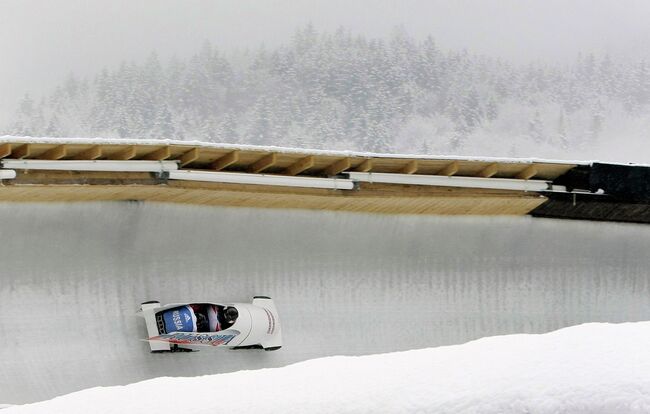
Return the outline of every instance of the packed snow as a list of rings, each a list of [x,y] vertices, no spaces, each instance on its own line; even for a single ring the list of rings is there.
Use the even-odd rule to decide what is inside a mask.
[[[490,337],[459,345],[359,357],[341,356],[316,359],[279,368],[186,378],[162,377],[125,386],[97,387],[38,403],[7,408],[3,414],[48,413],[147,413],[151,412],[234,413],[376,413],[380,412],[401,413],[427,412],[444,413],[650,413],[650,321],[618,324],[590,323],[539,335],[525,334]],[[215,359],[228,357],[216,350]]]

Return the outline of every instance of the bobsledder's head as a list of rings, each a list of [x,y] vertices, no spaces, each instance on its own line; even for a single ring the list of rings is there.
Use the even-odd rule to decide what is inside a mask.
[[[201,332],[208,331],[209,329],[209,324],[208,319],[203,313],[199,312],[195,312],[195,315],[197,319],[196,326],[197,324],[197,332]]]
[[[236,320],[238,317],[238,312],[236,308],[232,307],[226,307],[224,310],[224,320],[229,324],[234,324]]]

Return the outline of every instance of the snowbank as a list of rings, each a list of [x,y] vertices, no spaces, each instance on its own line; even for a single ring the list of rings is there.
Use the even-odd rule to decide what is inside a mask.
[[[541,335],[511,335],[486,338],[460,345],[360,357],[332,357],[312,360],[281,368],[188,378],[160,378],[120,387],[93,388],[39,403],[8,408],[3,414],[28,413],[145,413],[149,412],[236,413],[412,413],[416,412],[455,413],[650,413],[650,322],[620,324],[586,324]],[[215,358],[226,358],[227,354],[216,351]]]

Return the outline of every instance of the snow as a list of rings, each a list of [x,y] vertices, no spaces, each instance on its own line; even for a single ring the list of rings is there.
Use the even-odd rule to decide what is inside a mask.
[[[179,412],[206,413],[222,412],[237,413],[327,413],[425,412],[446,413],[646,413],[650,411],[650,354],[646,351],[650,338],[650,322],[616,324],[594,323],[576,326],[541,335],[524,334],[490,337],[459,345],[359,357],[339,356],[310,360],[285,367],[188,378],[162,377],[126,386],[93,388],[39,403],[8,408],[5,414],[50,413],[118,413]]]

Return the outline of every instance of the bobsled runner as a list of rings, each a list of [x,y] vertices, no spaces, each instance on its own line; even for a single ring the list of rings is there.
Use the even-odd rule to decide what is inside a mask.
[[[280,322],[275,304],[271,298],[264,296],[255,296],[251,303],[238,303],[226,304],[207,302],[169,304],[162,306],[157,300],[142,303],[138,314],[144,318],[148,335],[148,341],[152,352],[173,352],[192,351],[201,346],[216,347],[224,347],[234,349],[263,349],[269,351],[280,349],[282,345]]]

